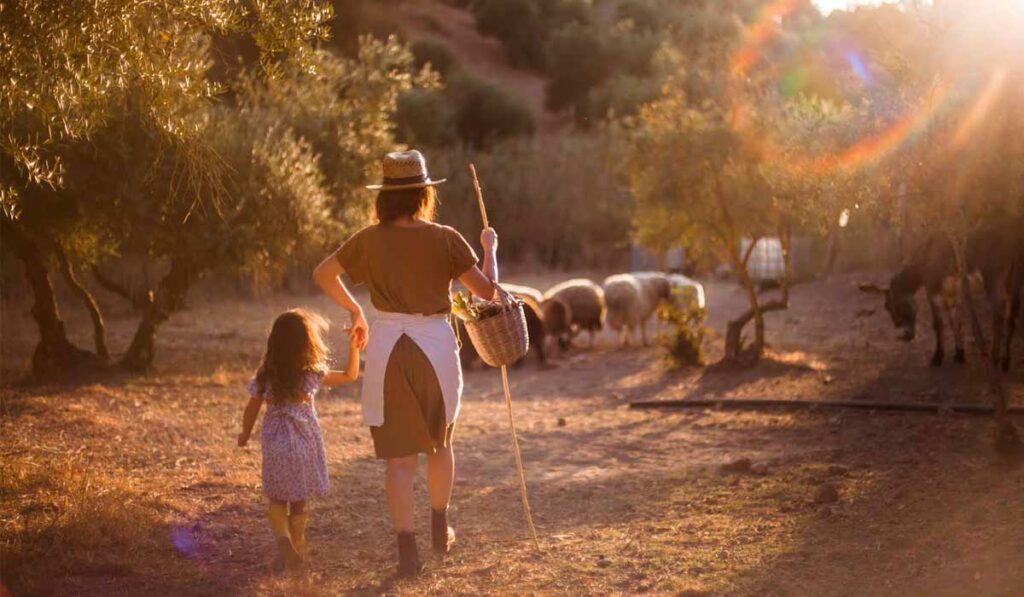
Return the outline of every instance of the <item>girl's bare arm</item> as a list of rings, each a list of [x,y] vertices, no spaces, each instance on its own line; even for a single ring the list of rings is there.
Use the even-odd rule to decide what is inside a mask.
[[[344,371],[331,370],[326,373],[321,384],[332,387],[337,386],[353,382],[358,379],[360,363],[359,349],[356,345],[354,335],[350,345],[349,357],[347,365]]]
[[[243,447],[247,444],[253,427],[263,404],[263,398],[256,396],[251,396],[243,414],[242,425],[242,430],[238,437],[238,446]]]

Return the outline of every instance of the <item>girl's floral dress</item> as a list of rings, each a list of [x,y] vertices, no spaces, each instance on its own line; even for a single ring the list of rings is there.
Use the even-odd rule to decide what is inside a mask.
[[[265,398],[267,406],[263,421],[261,437],[262,451],[262,481],[265,495],[270,499],[291,502],[326,496],[329,486],[323,438],[313,400],[321,385],[322,373],[308,372],[303,381],[303,391],[308,399],[301,402],[289,402],[275,405],[271,400],[272,391],[265,387],[261,393],[255,378],[251,379],[247,386],[250,395]]]

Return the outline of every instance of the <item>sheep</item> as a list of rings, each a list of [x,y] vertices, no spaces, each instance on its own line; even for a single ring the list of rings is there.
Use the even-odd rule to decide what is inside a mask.
[[[559,344],[562,349],[568,348],[576,334],[583,330],[587,330],[590,334],[589,346],[593,346],[596,333],[603,329],[606,309],[604,293],[601,287],[589,280],[577,278],[565,281],[549,289],[544,295],[546,301],[557,300],[568,306],[568,311],[570,324],[559,337]]]
[[[568,338],[571,332],[572,316],[570,307],[568,303],[560,298],[555,297],[545,299],[541,302],[541,306],[545,329],[548,336],[552,338],[558,339],[559,347],[563,349],[567,347],[563,339]]]
[[[604,280],[603,285],[607,310],[606,320],[609,326],[617,332],[621,331],[621,346],[629,346],[635,329],[640,328],[646,345],[646,338],[643,332],[642,319],[647,310],[648,297],[639,281],[631,274],[626,273],[610,276]]]
[[[672,293],[671,285],[667,274],[660,272],[647,271],[645,272],[634,272],[633,274],[644,290],[646,299],[644,310],[641,314],[641,330],[644,344],[646,344],[646,334],[647,322],[655,313],[660,305],[670,300]]]
[[[673,302],[679,307],[687,306],[685,302],[688,298],[694,306],[702,309],[706,307],[704,287],[700,283],[682,274],[670,274],[668,277],[672,290]],[[692,289],[692,293],[686,291],[686,289]]]
[[[500,284],[504,289],[517,296],[523,299],[529,299],[540,305],[544,300],[543,293],[538,289],[528,286],[505,283],[504,282]]]

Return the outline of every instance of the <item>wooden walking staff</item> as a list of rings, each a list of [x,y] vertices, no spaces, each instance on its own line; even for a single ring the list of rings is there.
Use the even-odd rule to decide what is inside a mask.
[[[521,499],[528,528],[535,546],[539,552],[541,549],[528,500],[524,470],[517,435],[513,412],[511,394],[508,380],[507,367],[502,365],[501,370],[502,382],[511,434],[513,450],[519,481]],[[489,223],[481,188],[476,171],[475,166],[471,163],[469,167],[472,177],[473,184],[476,194],[484,228],[489,228]]]

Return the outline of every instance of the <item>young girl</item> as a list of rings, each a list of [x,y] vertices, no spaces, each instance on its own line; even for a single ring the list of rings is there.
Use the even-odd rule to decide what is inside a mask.
[[[356,335],[351,334],[349,359],[345,372],[327,370],[328,350],[323,338],[328,326],[320,316],[301,309],[293,309],[278,316],[272,326],[262,364],[247,386],[251,398],[244,412],[238,446],[245,447],[263,402],[268,403],[261,434],[262,454],[262,478],[265,495],[270,499],[268,518],[282,559],[287,569],[294,570],[303,564],[306,554],[305,530],[307,521],[306,500],[325,496],[328,490],[328,477],[323,440],[313,400],[320,385],[336,386],[357,380],[359,372],[359,352]]]

